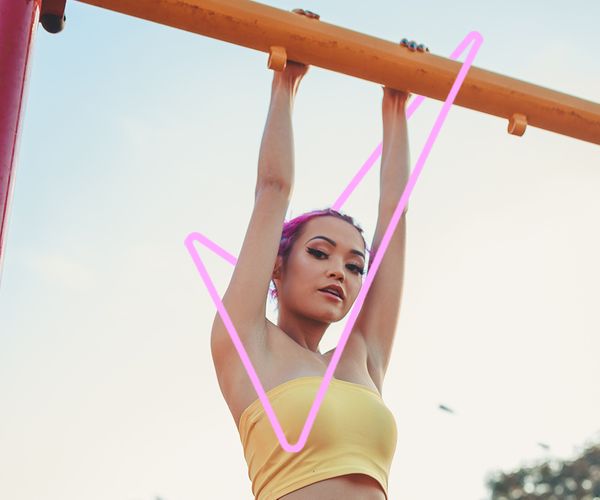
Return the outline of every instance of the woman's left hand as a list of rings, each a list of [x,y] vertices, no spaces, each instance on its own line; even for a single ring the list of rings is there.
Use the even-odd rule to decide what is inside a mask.
[[[383,103],[384,108],[394,104],[405,104],[413,96],[410,92],[398,90],[393,88],[382,86],[384,94]],[[429,48],[422,44],[417,44],[415,40],[410,41],[404,37],[400,42],[400,45],[407,48],[413,52],[417,51],[422,52],[429,52]]]
[[[382,104],[384,108],[395,105],[405,105],[412,96],[411,92],[394,89],[396,88],[383,86],[382,88],[384,94]]]

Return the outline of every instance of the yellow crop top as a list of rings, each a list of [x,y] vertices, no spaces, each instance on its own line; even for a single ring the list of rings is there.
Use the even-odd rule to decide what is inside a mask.
[[[361,385],[333,378],[326,392],[303,450],[296,453],[286,452],[281,446],[259,398],[244,410],[239,420],[239,431],[255,500],[276,500],[282,496],[315,482],[342,475],[360,473],[373,477],[380,483],[387,499],[388,477],[397,441],[397,428],[393,414],[385,405],[379,394]],[[299,438],[323,378],[322,376],[307,376],[294,379],[277,386],[266,393],[289,444],[295,444]]]

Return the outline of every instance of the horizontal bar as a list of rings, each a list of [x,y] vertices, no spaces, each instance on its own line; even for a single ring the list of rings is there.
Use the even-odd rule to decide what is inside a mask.
[[[285,48],[286,59],[316,66],[438,100],[444,101],[460,69],[461,63],[426,52],[412,52],[398,44],[269,6],[247,0],[78,0],[85,3],[235,44],[270,54],[273,47]],[[521,136],[527,125],[533,126],[600,145],[600,104],[599,104],[472,66],[453,104],[510,120],[510,132]]]

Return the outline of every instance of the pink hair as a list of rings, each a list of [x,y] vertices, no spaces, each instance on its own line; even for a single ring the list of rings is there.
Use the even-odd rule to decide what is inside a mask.
[[[283,256],[283,266],[285,266],[294,243],[300,235],[305,224],[310,220],[317,217],[332,216],[339,218],[353,225],[359,232],[367,249],[367,246],[363,236],[363,230],[354,220],[351,216],[343,214],[331,208],[316,210],[302,214],[284,223],[277,256]],[[270,292],[271,299],[276,299],[278,295],[276,288],[273,286]]]

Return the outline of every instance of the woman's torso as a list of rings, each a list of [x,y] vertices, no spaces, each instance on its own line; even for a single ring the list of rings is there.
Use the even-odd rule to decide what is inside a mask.
[[[299,345],[284,333],[278,326],[266,320],[266,332],[256,334],[257,342],[244,346],[261,382],[265,393],[287,381],[306,376],[323,376],[330,361],[334,350],[321,355],[310,351]],[[385,500],[385,495],[377,481],[366,474],[349,474],[328,479],[314,483],[283,496],[279,500],[315,500],[335,498],[344,498],[348,500]],[[220,359],[214,359],[219,385],[238,429],[240,418],[244,410],[257,399],[256,392],[232,342],[230,354]],[[367,355],[366,346],[361,337],[351,333],[335,371],[335,378],[361,385],[381,395],[381,388],[375,384],[367,366]]]

